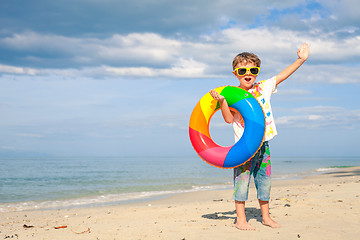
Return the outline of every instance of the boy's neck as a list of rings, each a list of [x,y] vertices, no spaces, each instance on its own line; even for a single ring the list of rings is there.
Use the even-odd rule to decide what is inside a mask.
[[[252,88],[247,89],[243,87],[242,87],[239,85],[238,87],[242,89],[247,91],[251,89]]]

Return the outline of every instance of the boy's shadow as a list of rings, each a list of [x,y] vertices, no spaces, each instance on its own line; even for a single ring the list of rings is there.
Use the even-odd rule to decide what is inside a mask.
[[[220,220],[233,219],[235,225],[237,217],[236,215],[236,211],[235,210],[233,211],[222,212],[218,212],[202,215],[203,219],[204,218],[215,220]],[[251,208],[246,208],[246,213],[247,221],[249,221],[251,219],[255,219],[259,222],[262,222],[262,219],[261,210],[257,208],[255,208],[249,207]]]

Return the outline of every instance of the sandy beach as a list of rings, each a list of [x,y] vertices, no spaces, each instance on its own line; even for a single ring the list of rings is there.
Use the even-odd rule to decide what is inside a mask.
[[[203,191],[173,195],[162,199],[112,206],[50,210],[25,211],[0,213],[0,239],[92,239],[96,240],[123,239],[152,239],[191,240],[207,239],[211,240],[228,239],[359,239],[360,233],[360,167],[342,168],[336,171],[308,177],[296,180],[274,181],[271,193],[270,210],[271,216],[283,226],[277,229],[272,229],[261,224],[261,213],[257,202],[255,186],[251,187],[248,201],[246,207],[247,216],[251,225],[255,227],[256,231],[241,231],[233,227],[236,215],[232,198],[232,190],[208,191]]]

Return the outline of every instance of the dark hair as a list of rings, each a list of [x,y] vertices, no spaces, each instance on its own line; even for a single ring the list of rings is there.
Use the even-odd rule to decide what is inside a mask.
[[[239,63],[242,63],[246,64],[250,62],[250,63],[254,63],[257,67],[260,67],[261,63],[261,61],[255,54],[247,52],[243,52],[243,53],[238,54],[234,59],[232,63],[233,69],[234,71],[236,67]]]

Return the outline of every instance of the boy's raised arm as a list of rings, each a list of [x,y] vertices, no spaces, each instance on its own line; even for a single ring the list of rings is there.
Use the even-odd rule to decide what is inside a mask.
[[[285,80],[299,68],[307,59],[309,55],[309,48],[308,44],[304,43],[303,43],[300,48],[300,49],[297,50],[298,59],[292,64],[285,69],[279,74],[276,77],[276,85],[277,85],[283,81]]]

